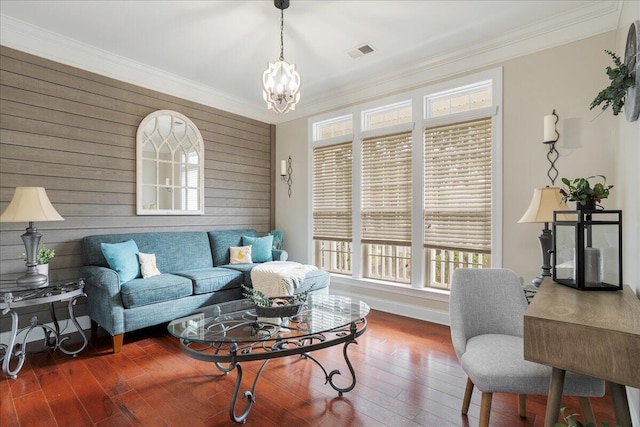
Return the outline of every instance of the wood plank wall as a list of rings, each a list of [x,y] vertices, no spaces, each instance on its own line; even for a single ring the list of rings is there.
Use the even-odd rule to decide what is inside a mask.
[[[9,205],[16,186],[44,186],[52,203],[66,221],[36,223],[43,236],[42,242],[56,250],[56,256],[50,264],[50,277],[62,280],[78,278],[81,264],[80,239],[85,235],[153,231],[172,231],[253,228],[265,235],[274,225],[274,126],[261,122],[89,72],[0,46],[0,213]],[[189,117],[201,131],[205,145],[205,214],[201,216],[136,216],[136,137],[137,124],[149,113],[162,109],[175,110]],[[28,224],[3,222],[0,226],[0,275],[24,270],[24,262],[16,258],[25,250],[20,237]],[[2,332],[9,327],[3,322]]]

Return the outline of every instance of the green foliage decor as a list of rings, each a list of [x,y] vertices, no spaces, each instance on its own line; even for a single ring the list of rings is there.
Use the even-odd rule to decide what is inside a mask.
[[[40,244],[37,249],[36,260],[37,264],[41,265],[48,264],[55,256],[55,249],[47,249],[44,244]],[[18,257],[26,262],[27,258],[26,253],[23,253]]]
[[[618,115],[624,106],[626,93],[628,88],[635,86],[635,82],[627,67],[616,54],[608,50],[604,51],[611,56],[616,67],[614,68],[607,66],[606,71],[611,83],[608,87],[598,93],[598,94],[591,104],[590,110],[603,103],[602,111],[606,110],[610,105],[613,111],[613,115]]]
[[[575,414],[565,415],[565,412],[571,408],[565,407],[560,409],[560,414],[565,423],[560,422],[556,423],[554,427],[597,427],[597,424],[593,422],[588,422],[586,425],[581,423],[581,422],[574,419],[580,414]],[[610,427],[609,423],[602,422],[600,427]],[[617,425],[612,427],[622,427]]]
[[[243,292],[243,296],[251,301],[255,305],[259,307],[271,307],[274,302],[274,297],[267,297],[262,291],[242,285]],[[285,297],[289,304],[299,304],[305,302],[311,290],[310,288],[309,290],[291,296],[281,297],[277,297],[280,299]]]
[[[603,199],[608,198],[610,189],[613,188],[613,185],[606,185],[606,177],[603,175],[596,175],[585,178],[575,178],[572,181],[566,178],[562,178],[562,182],[567,186],[559,190],[563,197],[563,202],[571,201],[575,201],[582,205],[587,205],[589,201],[599,202]],[[595,184],[592,188],[588,179],[599,178],[603,181]]]

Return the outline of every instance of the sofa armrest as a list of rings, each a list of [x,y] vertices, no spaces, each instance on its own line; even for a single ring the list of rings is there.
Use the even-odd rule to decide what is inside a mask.
[[[273,261],[287,261],[288,259],[288,253],[284,250],[272,250],[272,257]]]
[[[82,269],[82,274],[86,284],[89,286],[99,288],[101,293],[111,296],[116,295],[120,293],[120,288],[119,277],[116,271],[106,267],[96,266],[84,266]]]
[[[124,309],[120,292],[119,276],[115,271],[106,267],[95,266],[91,265],[82,267],[82,272],[85,283],[85,291],[87,295],[87,309],[90,318],[101,326],[112,335],[116,335],[124,333]]]

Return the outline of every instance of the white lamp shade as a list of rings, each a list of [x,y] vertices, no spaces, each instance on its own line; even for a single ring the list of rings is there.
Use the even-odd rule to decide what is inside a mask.
[[[12,200],[9,205],[0,217],[0,222],[30,222],[53,221],[60,221],[64,220],[55,209],[49,200],[44,187],[17,187]]]
[[[544,223],[553,222],[553,211],[568,210],[568,206],[562,202],[562,197],[559,187],[544,187],[534,189],[533,197],[527,210],[518,222],[519,223]]]

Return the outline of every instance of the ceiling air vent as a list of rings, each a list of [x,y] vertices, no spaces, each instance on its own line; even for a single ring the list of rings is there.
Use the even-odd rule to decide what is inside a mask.
[[[374,51],[373,47],[368,44],[364,44],[360,46],[349,51],[348,52],[349,56],[354,59],[370,53]]]

